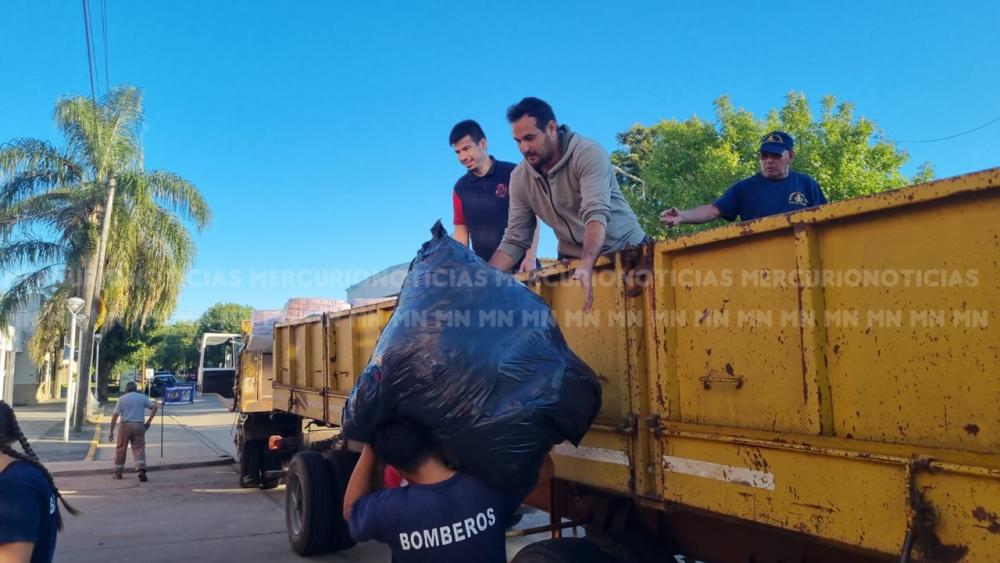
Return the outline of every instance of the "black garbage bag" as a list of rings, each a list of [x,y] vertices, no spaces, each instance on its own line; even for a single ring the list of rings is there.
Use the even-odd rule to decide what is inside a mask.
[[[566,440],[578,445],[599,411],[602,393],[594,372],[569,349],[546,303],[514,278],[487,265],[469,249],[453,240],[438,221],[432,229],[433,238],[424,244],[410,266],[394,312],[373,350],[372,358],[350,394],[343,416],[343,433],[349,439],[367,442],[378,424],[390,417],[405,417],[428,428],[445,457],[464,471],[499,489],[520,489],[533,485],[545,455],[553,445]]]

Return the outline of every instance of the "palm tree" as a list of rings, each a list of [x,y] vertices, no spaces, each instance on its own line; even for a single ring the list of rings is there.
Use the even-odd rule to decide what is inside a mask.
[[[111,90],[98,103],[81,96],[58,100],[55,111],[55,122],[66,141],[61,149],[41,140],[17,139],[0,146],[0,271],[22,271],[0,298],[0,324],[35,293],[46,299],[29,348],[37,360],[58,348],[65,326],[64,298],[74,295],[83,297],[86,318],[80,348],[80,382],[89,381],[93,336],[99,316],[106,318],[104,327],[116,322],[138,329],[167,318],[174,309],[184,275],[193,261],[195,249],[188,226],[202,231],[211,221],[208,206],[195,186],[172,172],[144,170],[141,141],[142,93],[137,87],[123,86]],[[80,408],[75,422],[79,428],[85,409]],[[80,386],[80,399],[86,400],[86,384]]]

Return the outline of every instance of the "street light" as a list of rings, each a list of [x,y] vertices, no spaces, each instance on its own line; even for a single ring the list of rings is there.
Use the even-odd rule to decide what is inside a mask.
[[[64,442],[68,442],[69,438],[69,426],[72,413],[75,394],[73,391],[73,371],[76,337],[76,324],[77,316],[84,304],[84,300],[78,297],[71,297],[66,300],[66,305],[71,315],[70,340],[69,360],[67,384],[66,418],[64,426]]]

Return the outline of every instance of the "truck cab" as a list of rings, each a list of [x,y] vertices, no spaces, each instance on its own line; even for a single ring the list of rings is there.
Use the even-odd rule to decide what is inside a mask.
[[[203,393],[216,393],[227,398],[233,398],[236,372],[235,360],[237,351],[241,340],[241,335],[232,333],[203,333],[199,349],[199,359],[197,379],[198,389]]]

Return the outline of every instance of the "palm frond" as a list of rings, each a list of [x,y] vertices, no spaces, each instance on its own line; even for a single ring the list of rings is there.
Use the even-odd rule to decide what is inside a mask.
[[[52,284],[52,270],[60,266],[59,264],[52,264],[17,277],[11,286],[0,298],[0,325],[9,323],[14,313],[26,303],[34,295],[44,293]]]
[[[60,99],[56,106],[55,117],[57,126],[66,137],[68,153],[87,163],[99,182],[105,182],[111,173],[138,168],[141,164],[142,91],[132,86],[120,86],[111,90],[96,104],[90,99],[82,96]]]
[[[81,96],[59,99],[56,105],[54,116],[57,128],[63,133],[66,141],[66,151],[70,157],[84,165],[89,171],[95,174],[94,179],[99,179],[98,147],[100,142],[100,130],[101,126],[97,107],[91,99]]]
[[[47,228],[57,228],[58,220],[61,214],[67,207],[71,207],[78,199],[78,193],[71,188],[53,191],[33,196],[18,203],[7,206],[0,206],[0,241],[10,236],[15,227],[23,231],[28,230],[37,224]]]
[[[142,180],[147,184],[149,192],[162,206],[173,212],[182,214],[184,218],[190,220],[200,232],[211,223],[211,213],[207,203],[194,185],[185,179],[174,173],[165,171],[153,171],[144,174]]]
[[[15,202],[49,188],[57,187],[63,184],[77,182],[83,177],[83,170],[79,164],[47,142],[33,139],[16,139],[0,146],[0,176],[3,180],[0,184],[0,204],[6,205]]]
[[[29,265],[41,263],[62,263],[66,253],[66,248],[63,244],[30,237],[10,242],[0,246],[0,271],[17,266]]]
[[[141,142],[141,132],[143,119],[142,108],[142,92],[139,88],[123,85],[108,92],[102,101],[101,108],[106,122],[107,134],[102,148],[101,162],[104,169],[119,170],[139,168],[142,151]]]
[[[114,241],[116,251],[107,264],[104,288],[109,320],[121,320],[125,326],[142,327],[150,318],[165,319],[173,311],[187,271],[194,259],[194,244],[184,224],[174,215],[148,201],[129,210],[130,221],[116,221]]]

